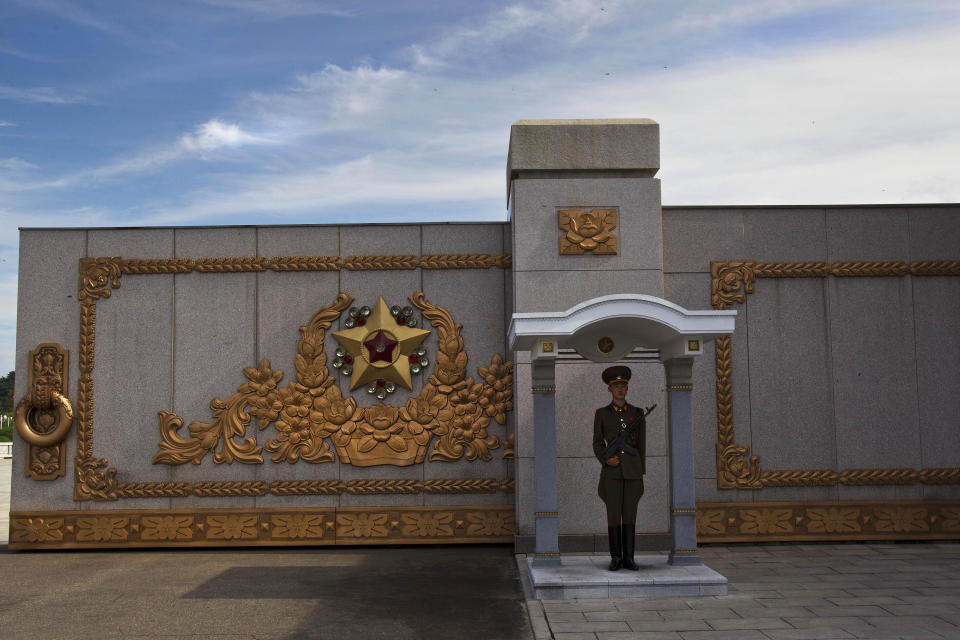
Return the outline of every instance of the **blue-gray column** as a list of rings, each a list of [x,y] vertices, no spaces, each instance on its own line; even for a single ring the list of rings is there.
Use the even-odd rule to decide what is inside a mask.
[[[535,458],[534,462],[535,510],[535,565],[560,565],[558,541],[558,513],[555,408],[555,366],[553,357],[535,359],[532,364],[532,385]]]
[[[670,446],[672,548],[669,558],[670,565],[700,565],[696,540],[695,481],[692,399],[692,358],[677,358],[665,361],[668,402],[668,411]]]

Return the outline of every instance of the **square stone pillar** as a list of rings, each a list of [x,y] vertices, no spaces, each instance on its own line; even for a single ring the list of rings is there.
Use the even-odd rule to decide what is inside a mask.
[[[534,465],[535,481],[535,565],[560,565],[559,542],[559,514],[558,509],[555,399],[555,348],[551,347],[550,351],[533,360],[532,367],[532,381],[535,461]]]
[[[650,119],[624,119],[620,120],[521,120],[512,125],[507,167],[508,205],[511,217],[515,312],[565,310],[584,300],[602,295],[627,292],[663,296],[660,183],[654,176],[659,168],[659,125]],[[560,229],[563,219],[573,217],[584,239],[577,242],[578,234]],[[593,215],[602,228],[596,233],[582,225],[582,214]]]
[[[670,451],[672,548],[669,558],[669,564],[696,565],[701,564],[697,551],[696,530],[695,479],[692,400],[692,358],[672,358],[664,361],[668,399],[668,411]]]

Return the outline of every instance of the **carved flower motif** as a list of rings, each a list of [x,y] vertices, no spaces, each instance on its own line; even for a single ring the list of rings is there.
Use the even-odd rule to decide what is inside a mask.
[[[492,357],[490,367],[479,367],[478,371],[485,383],[479,403],[489,416],[501,425],[506,424],[506,414],[513,409],[513,362],[504,363],[501,355],[497,354]]]
[[[61,528],[65,521],[61,518],[53,519],[35,518],[13,519],[11,530],[12,542],[34,542],[57,541],[62,539],[62,533]]]
[[[611,209],[592,209],[587,211],[579,209],[567,209],[559,211],[559,228],[566,232],[561,236],[560,249],[561,254],[571,254],[578,255],[591,250],[595,255],[616,254],[616,238],[611,232],[616,226],[616,211]]]
[[[323,437],[327,436],[323,427],[325,417],[321,411],[314,408],[314,399],[305,388],[292,384],[279,390],[279,400],[283,404],[276,423],[277,430],[281,432],[277,439],[282,442],[287,441],[293,444],[309,440],[312,436]]]
[[[257,534],[256,526],[257,524],[257,516],[253,515],[228,515],[224,516],[207,516],[208,534],[209,539],[257,539]]]
[[[456,441],[468,442],[478,438],[486,437],[485,427],[489,424],[489,419],[482,416],[482,409],[479,403],[482,384],[473,384],[473,379],[468,378],[465,385],[451,394],[450,401],[453,407],[453,415],[451,433]]]
[[[754,510],[743,510],[740,514],[742,521],[740,528],[740,533],[754,534],[793,533],[793,527],[791,520],[793,513],[791,509],[758,509]]]
[[[402,519],[406,526],[403,527],[402,533],[406,536],[446,536],[453,535],[453,528],[451,524],[453,517],[453,513],[414,513],[412,514],[403,514]]]
[[[192,539],[191,526],[193,522],[193,518],[189,516],[146,516],[142,519],[143,529],[142,538],[146,540],[161,540]]]
[[[337,514],[338,529],[337,536],[362,537],[387,537],[387,529],[386,525],[388,518],[388,514],[384,513],[352,514]]]
[[[918,532],[929,531],[929,524],[927,520],[927,508],[917,507],[889,506],[875,509],[876,522],[875,527],[877,531],[886,532],[892,531],[897,532]]]
[[[340,427],[340,431],[344,433],[353,433],[357,428],[357,423],[353,421],[353,416],[357,409],[357,401],[352,398],[344,399],[338,386],[331,386],[321,395],[313,399],[313,408],[321,413],[328,423]]]
[[[322,516],[315,514],[292,514],[288,515],[278,515],[272,516],[272,522],[274,526],[272,533],[272,537],[295,538],[319,538],[323,537]]]
[[[77,532],[77,539],[80,541],[98,541],[125,540],[127,537],[126,527],[128,523],[128,518],[98,517],[93,517],[89,518],[83,517],[77,520],[78,531]]]
[[[364,435],[358,444],[358,451],[367,452],[371,450],[380,442],[384,442],[392,449],[397,452],[405,452],[408,447],[407,443],[399,434],[403,431],[405,423],[399,420],[399,408],[387,405],[379,404],[366,408],[364,415],[365,420],[359,426]]]
[[[944,507],[942,511],[942,518],[941,525],[944,530],[953,532],[960,531],[960,507]]]
[[[470,524],[467,529],[467,535],[500,536],[510,535],[514,533],[514,514],[497,511],[482,511],[467,514],[467,519]]]
[[[268,359],[264,358],[259,362],[257,367],[245,367],[243,371],[249,382],[245,383],[238,388],[238,391],[242,393],[251,393],[262,397],[267,395],[276,388],[283,375],[282,371],[272,371]]]
[[[431,430],[437,425],[438,421],[445,421],[451,417],[453,413],[448,407],[447,395],[437,393],[437,387],[429,384],[424,387],[423,391],[419,397],[410,398],[401,412],[403,419],[408,421],[407,427],[410,433],[418,435],[427,430]]]
[[[724,518],[724,510],[708,510],[697,514],[696,521],[697,535],[721,535],[725,533]]]
[[[805,514],[809,521],[807,527],[808,532],[827,532],[831,533],[848,532],[859,532],[861,528],[858,518],[860,510],[856,508],[808,508]]]

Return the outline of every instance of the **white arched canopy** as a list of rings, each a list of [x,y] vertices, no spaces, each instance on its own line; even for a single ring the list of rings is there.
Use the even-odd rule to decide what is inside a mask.
[[[615,294],[589,299],[563,312],[513,313],[509,330],[509,341],[513,351],[536,351],[537,343],[544,340],[555,342],[559,348],[573,348],[584,358],[599,362],[610,362],[622,359],[636,347],[661,350],[661,361],[680,355],[698,356],[704,343],[733,332],[736,311],[692,311],[661,298],[636,294]]]
[[[589,299],[562,312],[514,313],[509,328],[509,341],[512,351],[530,351],[532,367],[531,385],[534,418],[535,532],[536,536],[534,564],[547,565],[559,564],[558,501],[556,475],[555,389],[555,359],[560,348],[572,348],[589,361],[612,362],[622,359],[636,348],[656,349],[666,374],[670,447],[672,548],[670,564],[699,564],[696,547],[695,510],[695,477],[693,460],[692,359],[702,353],[704,343],[733,333],[736,311],[691,311],[661,298],[635,294],[616,294]]]

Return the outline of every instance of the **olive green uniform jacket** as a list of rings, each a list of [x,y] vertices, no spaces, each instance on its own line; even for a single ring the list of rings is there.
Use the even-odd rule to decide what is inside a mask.
[[[604,407],[597,409],[595,413],[593,441],[593,448],[596,456],[602,465],[601,478],[634,479],[642,479],[645,469],[645,419],[641,419],[641,424],[637,426],[627,440],[628,444],[637,449],[637,455],[626,453],[619,454],[620,464],[616,467],[607,465],[603,455],[608,443],[612,442],[625,427],[642,415],[643,410],[627,403],[622,411],[617,411],[612,403]]]

